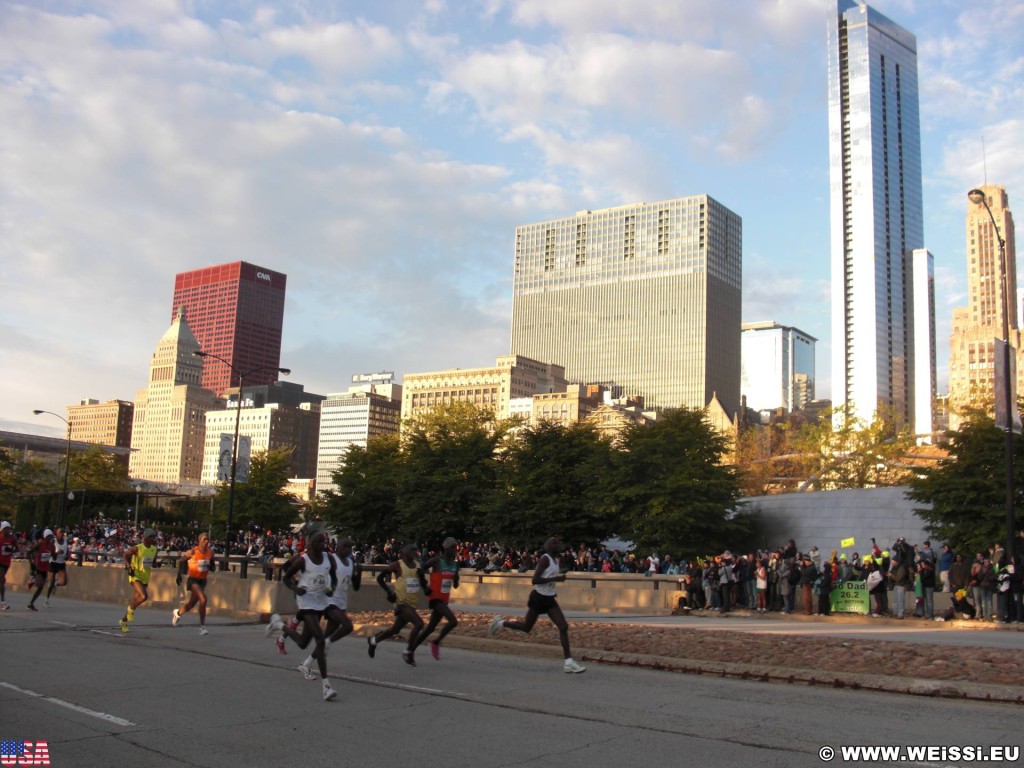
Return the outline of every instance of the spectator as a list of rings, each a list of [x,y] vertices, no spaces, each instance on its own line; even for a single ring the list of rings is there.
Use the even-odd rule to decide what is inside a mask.
[[[803,558],[799,580],[803,598],[803,604],[805,615],[813,615],[814,611],[814,598],[813,594],[814,586],[819,574],[818,568],[814,565],[812,557],[808,554]]]
[[[782,613],[787,614],[792,614],[794,610],[794,597],[795,585],[799,579],[799,574],[794,565],[793,559],[789,558],[781,561],[778,567],[778,583],[780,595],[782,599]]]
[[[905,618],[906,602],[906,592],[908,588],[913,586],[910,572],[909,563],[897,559],[892,561],[892,567],[889,573],[889,578],[893,585],[894,603],[895,617],[901,620]]]
[[[949,568],[947,582],[951,592],[955,592],[966,588],[970,582],[970,566],[964,560],[962,555],[956,554]]]
[[[934,553],[930,561],[927,557],[922,557],[919,564],[919,572],[921,576],[921,583],[923,591],[924,605],[924,617],[928,620],[934,619],[934,594],[936,583]]]
[[[939,560],[939,578],[942,591],[950,593],[951,589],[949,578],[949,571],[956,558],[949,544],[943,544],[942,553]]]

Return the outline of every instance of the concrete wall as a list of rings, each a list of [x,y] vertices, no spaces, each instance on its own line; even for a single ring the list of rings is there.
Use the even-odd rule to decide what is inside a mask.
[[[558,585],[559,603],[565,610],[633,614],[664,614],[674,609],[683,593],[678,591],[678,576],[645,577],[641,575],[570,573],[566,582]],[[264,617],[273,612],[288,614],[295,612],[294,594],[278,581],[265,579],[261,567],[250,567],[247,579],[242,579],[237,571],[210,573],[207,590],[208,604],[212,612],[245,618]],[[482,605],[506,608],[515,612],[524,612],[531,585],[531,574],[486,575],[464,571],[452,600],[453,607]],[[69,585],[58,592],[58,596],[116,604],[128,604],[131,593],[125,570],[121,565],[86,563],[82,566],[68,565]],[[184,584],[176,585],[174,568],[153,570],[149,587],[151,607],[171,609],[185,600]],[[375,573],[366,571],[360,591],[351,591],[349,604],[352,611],[391,611],[391,606],[375,580]],[[14,560],[7,576],[8,602],[12,602],[11,592],[19,593],[27,604],[28,563],[23,560]]]
[[[887,549],[901,536],[914,545],[930,537],[924,529],[924,521],[913,512],[917,504],[906,496],[907,487],[886,487],[873,489],[856,489],[750,497],[743,500],[749,508],[760,513],[766,539],[758,544],[774,548],[784,545],[789,538],[794,538],[798,549],[805,552],[815,545],[827,555],[833,548],[849,554],[855,551],[863,555],[871,551],[871,538],[875,536],[881,549]],[[855,546],[843,549],[840,545],[841,539],[855,538]],[[933,549],[941,549],[941,542],[932,541]]]

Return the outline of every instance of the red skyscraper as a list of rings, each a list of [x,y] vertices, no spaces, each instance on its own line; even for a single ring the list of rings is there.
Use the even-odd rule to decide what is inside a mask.
[[[185,317],[202,350],[230,361],[240,372],[247,373],[258,368],[269,369],[245,376],[245,386],[268,384],[278,379],[276,370],[279,366],[287,276],[281,273],[240,261],[176,274],[171,316],[175,317],[179,306],[185,306]],[[225,365],[211,358],[204,360],[202,386],[222,396],[229,389],[238,386],[237,376]]]

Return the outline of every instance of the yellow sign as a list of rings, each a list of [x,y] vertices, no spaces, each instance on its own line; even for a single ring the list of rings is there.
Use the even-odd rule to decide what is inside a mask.
[[[851,537],[852,538],[841,539],[841,548],[851,547],[855,546],[855,538]]]

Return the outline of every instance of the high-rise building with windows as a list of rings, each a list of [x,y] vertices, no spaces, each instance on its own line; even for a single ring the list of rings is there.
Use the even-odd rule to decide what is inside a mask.
[[[992,213],[991,217],[983,204],[967,201],[966,230],[966,244],[969,306],[954,309],[949,362],[949,418],[951,429],[960,424],[959,410],[968,405],[986,406],[992,402],[994,394],[994,340],[1002,338],[1002,327],[1005,311],[1011,346],[1017,350],[1017,392],[1023,391],[1021,377],[1024,372],[1021,334],[1018,321],[1014,221],[1004,186],[984,185],[979,188],[985,196]],[[1004,308],[1002,293],[1002,266],[1000,262],[999,239],[992,225],[993,217],[1005,244],[1006,300]]]
[[[148,386],[138,392],[135,402],[129,469],[132,478],[154,482],[191,485],[199,483],[202,469],[206,412],[223,406],[212,392],[200,386],[204,360],[193,354],[200,347],[186,320],[184,308],[179,308],[177,315],[158,343],[151,360]]]
[[[930,397],[929,382],[919,381],[917,356],[929,354],[915,328],[928,301],[914,277],[914,251],[924,247],[916,37],[861,1],[832,0],[827,37],[831,199],[832,331],[832,399],[838,414],[870,422],[877,413],[921,432],[931,432],[931,424],[918,423],[916,402]]]
[[[111,400],[101,403],[95,399],[81,399],[78,405],[67,407],[68,420],[71,426],[70,431],[71,439],[97,444],[130,448],[131,440],[134,403],[121,400]]]
[[[341,466],[346,452],[353,446],[365,448],[370,437],[387,434],[397,434],[400,429],[403,386],[395,383],[391,372],[382,374],[358,374],[353,377],[353,384],[346,393],[328,394],[321,404],[315,487],[317,493],[337,490],[332,476]]]
[[[245,385],[267,384],[276,380],[279,367],[287,276],[282,273],[240,261],[176,274],[171,315],[175,317],[180,306],[185,308],[191,329],[202,350],[231,362],[245,377]],[[228,366],[212,358],[206,358],[201,385],[223,397],[228,389],[239,385],[238,377]]]
[[[794,327],[782,325],[769,321],[742,324],[742,393],[746,398],[747,407],[758,411],[784,408],[790,412],[798,410],[814,399],[815,357],[815,338]]]
[[[564,365],[566,379],[579,383],[605,385],[618,395],[643,397],[647,408],[680,407],[705,408],[715,394],[728,411],[737,413],[740,399],[740,357],[742,230],[740,217],[707,195],[582,212],[570,217],[516,227],[511,348],[513,354]]]

